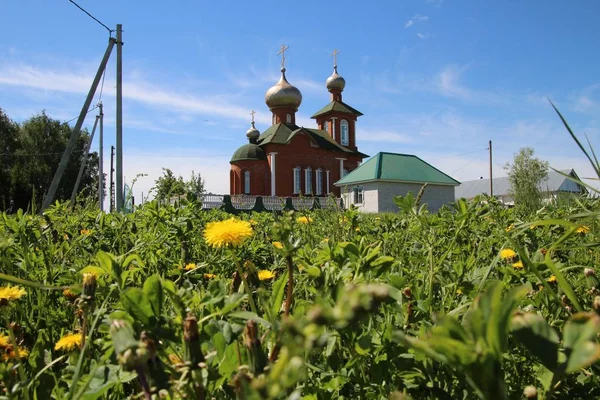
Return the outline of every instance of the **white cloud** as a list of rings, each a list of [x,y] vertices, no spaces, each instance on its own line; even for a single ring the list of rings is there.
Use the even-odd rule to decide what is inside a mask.
[[[377,142],[400,143],[409,143],[413,140],[407,135],[392,131],[386,130],[370,130],[360,129],[357,133],[360,137],[360,141],[365,142]]]
[[[409,19],[405,24],[405,28],[408,28],[412,26],[417,22],[423,22],[428,21],[429,17],[418,14],[416,14],[416,15]]]
[[[430,37],[430,35],[428,34],[424,34],[419,32],[418,34],[417,32],[417,37],[421,39],[426,39]]]
[[[468,65],[460,66],[454,64],[445,66],[435,78],[435,90],[439,93],[447,97],[456,98],[465,101],[496,104],[508,102],[510,96],[503,96],[494,92],[471,88],[463,84],[462,80],[464,73],[469,67]]]

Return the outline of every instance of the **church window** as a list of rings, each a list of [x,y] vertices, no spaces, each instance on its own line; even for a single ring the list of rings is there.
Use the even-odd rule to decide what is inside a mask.
[[[275,125],[277,121],[276,120],[276,116],[277,115],[273,114],[272,119],[272,124]]]
[[[346,146],[349,144],[349,140],[348,123],[345,119],[340,122],[341,138],[341,144]]]
[[[305,168],[305,194],[312,194],[312,172],[311,168],[307,168],[306,170]]]
[[[300,167],[297,167],[293,169],[293,179],[294,189],[293,193],[295,194],[299,194],[301,189],[301,171]]]
[[[364,201],[364,191],[362,187],[355,187],[353,190],[353,203],[356,204],[362,204]]]
[[[323,184],[322,173],[322,169],[320,168],[315,171],[316,177],[316,183],[315,194],[318,196],[322,195],[322,188]]]
[[[328,121],[324,121],[322,125],[322,129],[326,131],[328,131]]]
[[[250,194],[250,171],[248,170],[247,169],[244,173],[244,193],[246,194]]]
[[[291,114],[287,114],[286,117],[286,122],[287,124],[291,124],[292,122],[292,118]]]

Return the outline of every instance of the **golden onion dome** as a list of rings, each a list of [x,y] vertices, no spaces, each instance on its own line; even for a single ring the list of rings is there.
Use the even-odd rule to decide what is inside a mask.
[[[282,67],[281,72],[282,74],[280,80],[275,85],[268,89],[265,95],[265,102],[270,109],[278,107],[292,107],[297,109],[300,105],[302,101],[302,96],[301,92],[287,81],[285,74],[286,69]]]
[[[260,134],[260,133],[255,127],[255,123],[253,120],[251,123],[251,128],[248,129],[246,133],[246,137],[248,138],[251,143],[255,143],[258,138],[259,138]]]
[[[344,78],[338,74],[337,70],[337,66],[334,66],[334,71],[332,75],[326,80],[326,86],[328,90],[336,89],[342,91],[345,87],[346,82]]]

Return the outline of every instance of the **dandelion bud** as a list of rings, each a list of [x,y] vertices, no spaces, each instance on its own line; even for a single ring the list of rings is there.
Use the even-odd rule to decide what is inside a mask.
[[[584,271],[585,276],[588,277],[595,276],[595,271],[593,269],[589,268],[585,268]]]
[[[95,294],[97,283],[96,279],[96,275],[91,273],[84,273],[83,276],[83,289],[82,291],[83,295],[91,299],[93,299]]]
[[[232,276],[231,292],[233,293],[237,292],[242,282],[241,277],[238,273],[239,272],[234,272]]]
[[[536,387],[530,385],[525,388],[523,394],[524,392],[524,396],[528,399],[533,399],[537,398],[537,391]]]
[[[197,368],[200,363],[205,361],[204,357],[201,351],[200,342],[200,337],[197,318],[189,313],[184,322],[184,338],[186,349],[186,361],[191,363],[192,368]]]
[[[594,299],[593,304],[593,308],[596,313],[600,314],[600,296],[596,296]]]
[[[260,340],[258,337],[258,328],[255,322],[251,320],[248,320],[245,327],[243,337],[244,345],[249,349],[251,371],[255,374],[262,373],[267,364],[267,356],[262,348]]]
[[[412,297],[412,293],[410,287],[407,287],[403,289],[402,294],[406,297],[410,299]]]
[[[584,272],[587,288],[592,289],[598,287],[600,282],[598,280],[595,273],[595,270],[590,268],[586,268],[585,267]]]

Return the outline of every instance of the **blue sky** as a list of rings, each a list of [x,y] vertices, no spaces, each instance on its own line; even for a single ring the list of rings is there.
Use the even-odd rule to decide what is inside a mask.
[[[579,135],[587,134],[594,145],[600,144],[600,53],[596,47],[600,31],[600,3],[596,1],[477,1],[427,0],[354,2],[293,1],[101,1],[79,0],[79,4],[109,26],[124,24],[124,169],[127,182],[139,173],[149,174],[136,182],[136,196],[149,191],[164,166],[187,178],[193,169],[205,177],[209,191],[228,193],[229,156],[246,140],[250,109],[256,109],[257,128],[262,132],[269,126],[270,114],[264,102],[264,92],[278,80],[280,59],[277,53],[283,42],[290,47],[286,54],[287,78],[304,94],[298,117],[299,125],[314,126],[311,115],[330,101],[324,82],[332,71],[331,50],[338,49],[339,72],[347,81],[343,100],[364,113],[357,125],[357,140],[360,150],[371,155],[384,151],[416,154],[460,181],[488,175],[487,143],[494,141],[494,176],[506,175],[502,167],[522,146],[534,147],[536,154],[558,168],[575,168],[581,177],[593,173],[546,100],[552,98]],[[108,41],[108,32],[66,0],[1,0],[0,5],[0,105],[14,120],[21,121],[44,109],[53,117],[65,121],[77,116]],[[105,154],[114,142],[115,52],[108,66],[102,97],[105,108]],[[95,113],[91,112],[85,122],[90,131]]]

